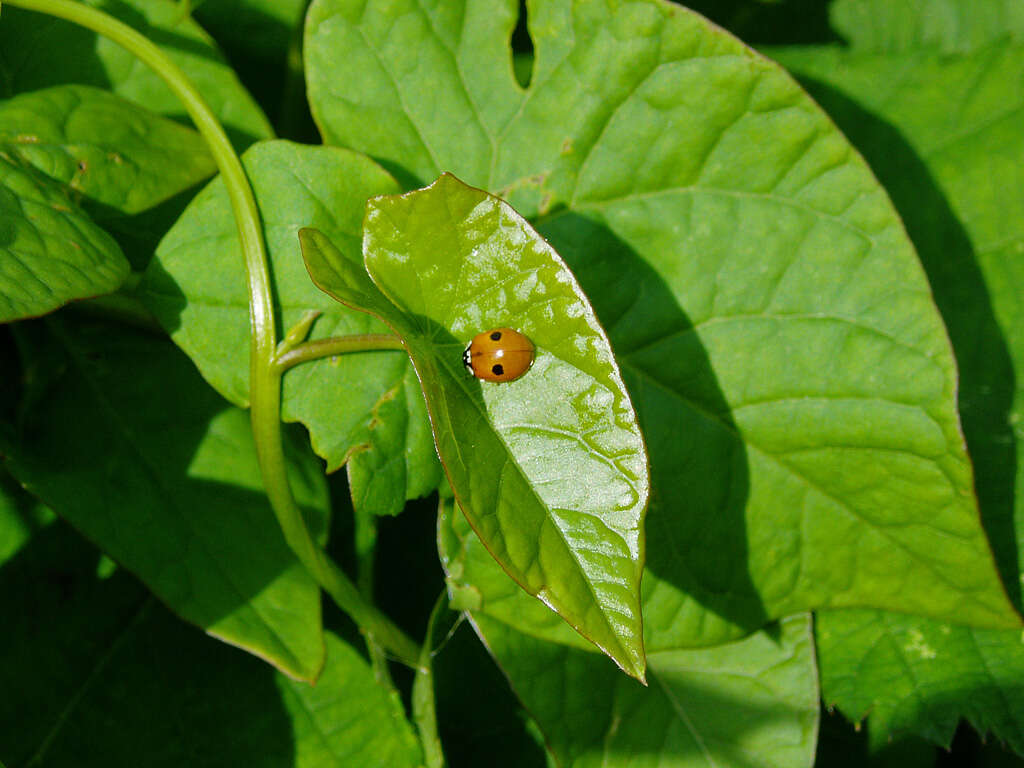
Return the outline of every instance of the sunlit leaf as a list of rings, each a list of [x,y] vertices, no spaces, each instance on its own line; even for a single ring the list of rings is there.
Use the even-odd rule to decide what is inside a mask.
[[[497,561],[528,592],[539,597],[631,674],[643,677],[643,652],[638,595],[644,550],[642,520],[647,498],[647,464],[642,439],[605,335],[572,276],[555,252],[506,204],[447,175],[422,192],[373,199],[368,207],[364,250],[367,272],[347,259],[319,232],[303,231],[303,254],[316,284],[341,301],[383,318],[403,340],[423,385],[439,455],[461,507]],[[536,346],[536,360],[526,375],[507,384],[474,380],[463,367],[462,353],[468,342],[481,331],[514,326]]]

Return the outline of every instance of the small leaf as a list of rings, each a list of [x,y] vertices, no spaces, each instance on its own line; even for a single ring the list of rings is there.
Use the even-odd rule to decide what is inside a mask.
[[[225,404],[197,375],[194,368],[177,349],[148,335],[106,325],[80,322],[67,326],[54,320],[49,334],[34,327],[22,330],[23,347],[30,357],[35,350],[56,347],[63,353],[62,377],[53,381],[46,396],[34,395],[37,406],[25,415],[20,438],[5,449],[8,470],[30,491],[141,580],[176,613],[216,636],[266,659],[289,674],[302,679],[315,679],[323,663],[319,589],[288,548],[263,492],[248,414]],[[328,506],[324,479],[315,458],[288,441],[290,475],[297,500],[317,530],[324,531]]]
[[[403,339],[424,388],[438,452],[461,508],[498,562],[528,593],[536,595],[631,674],[642,678],[644,663],[638,592],[643,562],[643,515],[647,499],[647,467],[642,438],[605,335],[570,272],[550,247],[508,205],[445,174],[429,188],[402,196],[374,198],[368,206],[363,257],[374,281],[315,232],[302,232],[303,253],[314,282],[337,299],[383,318]],[[536,344],[536,360],[527,375],[507,384],[482,383],[468,376],[461,362],[462,351],[477,332],[513,325]]]
[[[129,272],[129,264],[112,238],[95,224],[65,193],[57,184],[0,150],[0,322],[42,315],[52,311],[71,301],[112,292],[119,287]]]
[[[419,745],[405,714],[402,702],[396,692],[377,683],[369,666],[358,652],[329,632],[327,636],[327,662],[321,679],[314,686],[278,677],[278,684],[284,704],[291,716],[296,746],[296,766],[315,765],[358,766],[362,768],[415,768],[423,764]]]
[[[151,68],[141,63],[132,53],[110,39],[64,20],[16,8],[4,8],[0,30],[0,95],[7,96],[73,82],[107,89],[151,111],[192,125],[180,100]],[[100,8],[155,42],[187,75],[238,146],[245,147],[257,139],[273,136],[271,125],[205,31],[176,5],[165,0],[120,0],[115,4],[102,0],[85,0],[88,5]]]
[[[825,611],[816,618],[816,634],[824,702],[837,707],[855,723],[870,714],[870,735],[876,747],[907,733],[919,735],[948,749],[960,719],[965,718],[983,735],[990,733],[1024,756],[1024,698],[1020,682],[1024,679],[1024,640],[1019,632],[959,627],[909,616],[873,611]]]
[[[196,131],[151,113],[116,95],[92,87],[67,85],[50,88],[18,96],[0,104],[0,150],[17,157],[88,199],[129,214],[145,210],[198,183],[217,170],[203,139]]]
[[[53,513],[23,490],[6,471],[0,468],[0,566],[11,557],[30,539],[34,532],[54,521]]]
[[[312,311],[320,312],[309,338],[313,340],[349,334],[379,333],[387,329],[380,321],[338,304],[312,286],[302,261],[295,232],[302,226],[314,226],[329,234],[350,259],[358,260],[366,198],[398,189],[393,179],[371,160],[348,151],[271,140],[254,145],[242,158],[258,204],[267,244],[277,317],[283,329],[291,329]],[[233,404],[248,406],[250,325],[248,291],[233,212],[223,183],[218,177],[199,193],[162,241],[140,287],[139,295],[179,345],[193,360],[206,380]],[[366,440],[373,409],[385,393],[403,381],[411,364],[401,353],[386,350],[321,359],[291,369],[283,379],[282,418],[307,425],[315,451],[326,460],[328,472],[338,469]],[[417,495],[432,490],[431,480],[436,477],[432,444],[422,439],[407,446],[419,453],[409,458],[407,481]],[[422,406],[409,411],[409,434],[428,430]]]
[[[366,428],[366,441],[363,448],[355,452],[347,462],[349,485],[353,504],[356,509],[378,515],[398,515],[403,509],[407,500],[425,495],[436,488],[441,478],[441,469],[436,459],[423,396],[414,372],[409,368],[401,382],[385,393],[375,407],[370,421]]]

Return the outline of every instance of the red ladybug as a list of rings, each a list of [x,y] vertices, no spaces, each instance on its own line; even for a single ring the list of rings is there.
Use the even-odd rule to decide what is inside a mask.
[[[477,334],[464,351],[463,362],[469,372],[477,378],[492,382],[510,382],[522,376],[532,365],[534,358],[534,345],[525,335],[511,328],[497,328]]]

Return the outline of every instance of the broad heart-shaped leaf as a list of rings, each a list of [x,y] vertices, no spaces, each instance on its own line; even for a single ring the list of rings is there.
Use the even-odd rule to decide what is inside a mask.
[[[530,85],[520,89],[510,72],[508,43],[517,4],[477,0],[421,5],[411,1],[366,5],[350,0],[314,0],[306,27],[307,76],[312,107],[326,140],[367,152],[412,183],[449,170],[474,185],[503,194],[536,225],[572,268],[609,334],[650,449],[652,482],[644,608],[647,621],[674,628],[677,643],[708,644],[743,635],[770,619],[824,606],[871,606],[993,627],[1020,626],[997,576],[972,495],[972,476],[955,410],[956,374],[948,340],[918,260],[886,193],[835,126],[784,71],[694,13],[659,0],[577,3],[543,0],[530,4],[529,26],[536,54]]]
[[[370,667],[354,649],[332,634],[326,634],[327,663],[315,687],[288,679],[257,659],[210,639],[165,611],[128,572],[98,573],[99,553],[62,523],[37,531],[13,559],[0,566],[0,612],[5,618],[0,640],[0,682],[15,695],[0,696],[0,760],[11,766],[39,765],[90,768],[167,768],[184,765],[320,768],[327,766],[373,766],[407,768],[418,765],[418,749],[397,697],[376,684]]]
[[[60,186],[23,162],[0,149],[0,323],[45,314],[71,301],[112,292],[119,287],[129,272],[129,264],[112,238],[95,224],[67,195]]]
[[[368,204],[364,241],[366,272],[342,256],[319,232],[303,232],[303,255],[316,284],[339,300],[381,317],[400,335],[412,359],[425,394],[439,456],[461,509],[499,563],[526,591],[540,598],[632,675],[643,678],[644,656],[638,592],[644,552],[643,518],[648,492],[646,455],[633,410],[602,328],[562,260],[507,204],[446,174],[427,189],[401,196],[375,198]],[[483,383],[469,376],[461,362],[462,351],[474,336],[487,329],[513,325],[536,346],[535,362],[527,374],[508,384]]]
[[[68,85],[49,88],[15,97],[0,104],[0,151],[18,157],[87,199],[129,214],[145,210],[213,175],[216,169],[203,139],[196,131],[154,114],[114,94],[93,87]]]
[[[314,226],[327,233],[354,262],[359,263],[362,221],[367,197],[397,190],[393,179],[371,160],[347,151],[275,141],[256,144],[242,158],[254,190],[267,242],[275,303],[281,327],[288,330],[312,310],[322,312],[311,333],[311,339],[386,331],[386,326],[365,314],[342,307],[314,287],[303,265],[296,233],[301,226]],[[138,293],[183,350],[192,358],[205,378],[230,401],[241,406],[248,405],[250,323],[246,277],[233,213],[222,181],[218,177],[199,194],[161,242]],[[370,440],[367,431],[380,398],[404,380],[410,365],[404,354],[385,351],[323,359],[294,368],[285,377],[281,412],[287,421],[300,421],[309,428],[313,446],[332,472]],[[419,492],[432,490],[437,478],[436,461],[429,440],[410,444],[408,487]],[[428,430],[421,407],[409,412],[409,431],[422,433]]]
[[[847,27],[855,43],[852,50],[824,47],[772,51],[796,72],[868,159],[889,191],[920,254],[951,338],[961,371],[959,401],[965,436],[975,466],[977,498],[1008,588],[1019,602],[1024,568],[1024,398],[1024,306],[1019,298],[1024,294],[1024,43],[1002,30],[991,30],[989,39],[979,38],[977,23],[989,4],[978,5],[979,15],[961,13],[943,41],[921,37],[921,31],[937,20],[952,21],[942,9],[975,10],[969,3],[922,2],[883,38],[871,28]],[[981,730],[989,729],[1024,755],[1019,669],[1024,668],[1024,648],[1019,631],[982,632],[884,614],[821,615],[819,641],[825,698],[855,720],[871,708],[871,731],[879,740],[906,730],[947,745],[958,717],[966,717]],[[876,685],[880,676],[892,673],[885,686]],[[976,47],[962,50],[973,39]]]
[[[192,125],[181,102],[154,72],[123,47],[84,28],[44,14],[6,7],[0,20],[0,95],[5,97],[50,86],[71,83],[107,88],[155,113],[175,118]],[[83,0],[133,27],[159,46],[184,71],[226,129],[236,146],[244,147],[259,139],[274,135],[268,121],[201,27],[189,18],[178,4],[164,0]]]
[[[186,357],[172,345],[145,334],[111,326],[80,321],[73,325],[54,319],[48,331],[24,338],[30,370],[35,356],[57,345],[63,352],[63,375],[52,382],[48,391],[31,395],[36,406],[25,415],[18,441],[4,448],[8,469],[25,487],[127,569],[139,576],[173,611],[213,635],[264,658],[292,676],[315,680],[323,663],[319,589],[288,548],[263,492],[247,413],[226,405],[200,378]],[[324,530],[328,504],[324,479],[316,458],[289,443],[290,474],[297,499],[316,529]]]
[[[877,747],[907,732],[917,734],[948,748],[960,719],[965,718],[983,735],[990,733],[1024,756],[1024,643],[1019,632],[975,629],[882,612],[879,611],[825,611],[816,618],[816,637],[821,669],[823,699],[828,706],[836,706],[854,722],[870,716],[870,737]]]

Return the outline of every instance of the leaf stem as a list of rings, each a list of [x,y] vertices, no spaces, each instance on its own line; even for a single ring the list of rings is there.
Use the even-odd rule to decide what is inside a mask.
[[[356,352],[386,350],[405,350],[399,337],[392,334],[363,334],[332,337],[298,344],[279,354],[276,360],[276,366],[282,372],[298,364],[336,355]]]
[[[434,639],[437,634],[442,618],[448,615],[449,607],[447,591],[442,591],[432,610],[422,648],[419,667],[416,672],[412,693],[413,719],[416,725],[424,755],[427,768],[444,768],[445,761],[437,724],[433,671],[433,657],[435,653]]]
[[[289,488],[282,439],[280,412],[282,372],[276,361],[276,329],[266,250],[255,197],[241,162],[218,119],[181,69],[158,47],[139,32],[102,11],[72,0],[8,0],[9,5],[61,18],[91,30],[119,44],[149,66],[176,95],[207,142],[227,191],[237,225],[248,280],[251,329],[250,396],[252,427],[266,492],[289,546],[320,585],[355,622],[403,662],[417,669],[420,647],[364,599],[354,585],[313,540]]]

